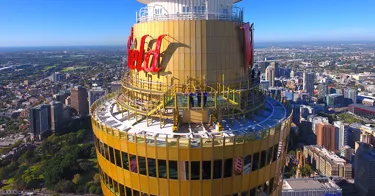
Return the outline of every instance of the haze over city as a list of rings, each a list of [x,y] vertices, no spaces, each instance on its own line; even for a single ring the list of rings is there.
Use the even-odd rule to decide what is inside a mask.
[[[135,15],[134,10],[138,11],[143,6],[136,1],[120,0],[105,1],[101,0],[76,0],[0,0],[0,46],[63,46],[90,45],[124,45],[130,30],[130,26],[135,22]],[[245,21],[255,22],[255,43],[268,42],[300,42],[323,41],[375,41],[375,13],[373,9],[375,5],[375,1],[369,0],[313,0],[309,1],[295,0],[282,1],[270,0],[254,0],[237,3],[238,7],[245,7]]]

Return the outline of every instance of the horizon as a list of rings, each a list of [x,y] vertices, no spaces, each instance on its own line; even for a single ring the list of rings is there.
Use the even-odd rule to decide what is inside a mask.
[[[360,44],[371,45],[375,44],[375,40],[363,41],[359,40],[359,41],[354,40],[352,41],[348,40],[342,41],[284,41],[256,42],[256,39],[254,44],[255,48],[256,49],[260,47],[265,47],[259,45],[267,45],[267,47],[277,46],[284,47],[288,47],[288,45],[296,45],[296,44],[301,46],[304,45],[318,46],[337,45],[351,45]],[[81,47],[83,48],[88,47],[111,47],[122,48],[126,49],[126,44],[124,43],[125,44],[101,45],[96,44],[88,45],[44,45],[22,46],[0,46],[0,49],[15,49],[40,48],[65,48],[74,47],[72,48]]]
[[[125,45],[130,32],[130,28],[135,22],[135,13],[145,6],[133,0],[116,0],[109,2],[102,0],[89,1],[59,0],[54,1],[40,0],[34,1],[20,0],[8,1],[10,0],[0,1],[0,22],[3,28],[0,27],[0,47],[60,46],[104,45],[108,46]],[[375,41],[375,15],[371,8],[375,6],[375,1],[365,0],[352,1],[348,0],[334,0],[330,1],[318,0],[311,2],[292,0],[279,2],[275,1],[267,4],[258,0],[244,0],[234,5],[244,9],[244,22],[250,22],[255,24],[255,32],[254,39],[256,43],[303,42],[348,42],[371,42]]]

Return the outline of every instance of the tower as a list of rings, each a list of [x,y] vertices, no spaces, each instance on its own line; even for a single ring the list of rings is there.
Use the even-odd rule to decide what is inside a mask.
[[[303,75],[303,90],[311,96],[315,95],[314,94],[314,85],[315,75],[314,73],[310,73],[304,72]]]
[[[265,78],[268,82],[269,80],[270,86],[270,87],[274,87],[275,85],[275,68],[273,66],[269,66],[266,68],[266,72],[265,74],[266,78]]]
[[[89,110],[88,95],[86,88],[85,88],[81,86],[77,86],[71,89],[70,101],[71,99],[71,106],[76,109],[78,114],[81,115],[87,115],[89,114]]]
[[[54,131],[58,130],[62,125],[63,111],[63,104],[61,102],[55,101],[50,104],[51,106],[51,130]]]
[[[29,130],[33,137],[40,140],[45,136],[45,133],[49,131],[51,127],[51,109],[50,105],[44,104],[34,107],[29,109],[29,118],[30,126]]]
[[[127,70],[124,74],[121,83],[122,87],[121,91],[106,95],[94,102],[91,108],[91,115],[99,166],[102,178],[102,188],[104,195],[214,195],[280,194],[282,185],[282,170],[286,157],[287,138],[289,134],[291,111],[288,106],[265,95],[265,91],[260,87],[259,74],[250,74],[253,63],[253,24],[243,22],[243,10],[234,5],[240,0],[137,0],[147,5],[137,13],[136,24],[131,28],[128,44]]]

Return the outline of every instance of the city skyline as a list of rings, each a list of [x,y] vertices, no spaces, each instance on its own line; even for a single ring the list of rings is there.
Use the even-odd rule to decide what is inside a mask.
[[[95,1],[80,1],[64,0],[53,1],[39,0],[35,1],[17,0],[13,1],[5,0],[0,2],[0,24],[4,24],[0,28],[0,47],[18,46],[66,46],[89,45],[125,45],[131,24],[135,23],[135,16],[133,10],[139,10],[143,5],[139,3],[120,0],[108,2],[99,0]],[[375,7],[375,2],[369,0],[351,1],[347,0],[341,1],[336,0],[327,2],[322,0],[305,2],[295,0],[279,2],[273,1],[266,4],[262,1],[246,1],[235,4],[239,7],[244,7],[244,20],[255,22],[255,43],[281,42],[341,41],[375,41],[375,27],[372,22],[375,18],[375,14],[371,13],[371,7]]]

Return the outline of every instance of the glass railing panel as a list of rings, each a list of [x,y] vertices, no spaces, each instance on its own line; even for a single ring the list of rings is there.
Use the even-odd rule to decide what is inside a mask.
[[[212,145],[213,139],[211,138],[203,138],[202,141],[202,146],[205,147],[212,147]]]
[[[177,147],[178,142],[177,144],[177,138],[167,138],[168,147],[177,148]]]
[[[187,138],[179,138],[179,147],[181,148],[185,148],[189,147],[189,140],[191,139]]]

